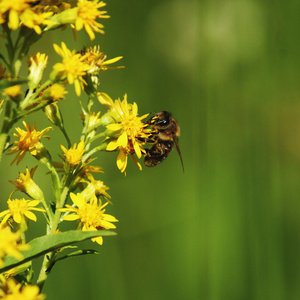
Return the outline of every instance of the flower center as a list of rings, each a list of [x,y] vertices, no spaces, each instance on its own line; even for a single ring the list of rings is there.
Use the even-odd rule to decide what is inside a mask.
[[[89,203],[88,203],[83,207],[78,209],[78,214],[80,218],[81,222],[89,226],[98,227],[99,227],[101,222],[101,218],[103,213],[99,207],[94,205],[92,205]]]
[[[93,2],[89,1],[86,1],[83,3],[78,4],[78,8],[79,8],[78,12],[78,16],[86,21],[86,22],[93,21],[96,19],[99,13]]]
[[[80,163],[82,156],[82,151],[80,151],[77,149],[69,149],[66,154],[66,161],[70,164],[68,165],[74,166],[78,165]]]
[[[142,122],[138,119],[134,118],[136,117],[130,117],[132,118],[127,118],[123,120],[122,124],[124,132],[125,130],[127,134],[130,138],[135,137],[140,133],[143,126]]]
[[[23,150],[27,150],[31,147],[35,145],[40,139],[40,137],[35,130],[29,133],[25,133],[27,134],[25,136],[20,138],[19,147],[19,149]]]
[[[9,200],[8,206],[11,213],[13,214],[17,213],[24,214],[24,212],[28,211],[28,207],[27,202],[25,199],[20,199],[22,200]]]

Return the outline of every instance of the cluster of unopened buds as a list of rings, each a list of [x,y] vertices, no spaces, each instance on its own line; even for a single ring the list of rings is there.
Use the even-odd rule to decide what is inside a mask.
[[[41,53],[30,54],[30,47],[50,31],[71,27],[75,39],[78,31],[84,29],[92,42],[97,33],[104,34],[103,25],[98,20],[109,18],[106,11],[101,10],[107,5],[102,1],[94,0],[63,1],[55,0],[1,0],[0,5],[1,44],[6,46],[0,48],[0,83],[1,95],[0,110],[2,121],[0,136],[0,159],[11,158],[11,164],[19,165],[30,154],[45,171],[53,188],[53,195],[45,195],[33,177],[37,167],[28,168],[14,181],[9,181],[15,188],[0,204],[6,207],[0,214],[0,298],[11,300],[26,294],[27,299],[44,299],[45,295],[41,294],[41,290],[52,268],[57,261],[74,256],[97,253],[96,250],[75,249],[66,246],[88,239],[102,246],[104,236],[114,235],[115,224],[119,220],[105,212],[112,202],[106,184],[94,176],[104,173],[102,168],[94,164],[93,156],[101,151],[117,151],[117,167],[125,175],[129,155],[137,167],[142,169],[139,159],[144,158],[146,166],[155,166],[167,157],[175,144],[179,152],[177,140],[179,128],[174,118],[166,111],[138,116],[138,104],[128,102],[126,93],[122,99],[113,100],[105,93],[99,91],[100,73],[109,69],[119,69],[124,67],[112,65],[121,60],[121,56],[110,59],[100,50],[100,46],[84,47],[78,51],[69,49],[65,43],[52,45],[61,60],[48,69],[48,54]],[[79,139],[73,144],[70,139],[59,106],[68,93],[67,89],[69,85],[73,85],[77,96],[87,98],[77,102],[81,109],[82,130]],[[44,138],[50,139],[53,128],[61,131],[66,140],[57,149],[61,154],[61,161],[52,161],[53,156],[44,144]],[[32,221],[40,220],[44,215],[45,235],[28,242],[25,235]],[[27,116],[42,111],[53,125],[43,129],[26,121]],[[45,256],[37,281],[33,282],[32,260],[40,256]],[[77,227],[70,231],[60,232],[60,224],[65,221],[77,221]],[[107,108],[105,114],[92,110],[95,101]],[[22,76],[20,69],[27,57],[28,74]],[[15,197],[15,193],[20,193],[22,197]]]

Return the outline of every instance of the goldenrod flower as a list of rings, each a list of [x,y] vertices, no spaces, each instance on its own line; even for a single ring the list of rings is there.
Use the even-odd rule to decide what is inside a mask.
[[[58,101],[64,98],[68,91],[65,90],[65,85],[60,84],[56,83],[46,89],[44,94],[49,96],[53,101]]]
[[[48,127],[38,132],[35,124],[31,129],[29,122],[27,125],[25,121],[22,122],[25,127],[26,131],[18,127],[16,130],[18,134],[12,133],[19,141],[14,141],[15,145],[11,150],[10,154],[18,153],[17,154],[11,164],[13,164],[16,160],[18,165],[27,152],[39,159],[43,157],[48,157],[49,155],[47,151],[43,145],[40,141],[42,137],[49,139],[51,138],[48,136],[42,136],[47,132],[52,129],[52,127]]]
[[[121,172],[125,171],[127,164],[127,156],[130,155],[137,167],[141,170],[141,166],[133,155],[135,153],[139,159],[142,155],[142,153],[146,153],[146,151],[143,147],[144,142],[149,136],[150,130],[145,128],[148,126],[142,120],[146,118],[148,114],[138,117],[138,108],[136,103],[130,104],[127,103],[127,96],[126,93],[122,102],[119,99],[114,102],[109,101],[105,104],[111,108],[109,112],[115,121],[115,123],[107,125],[107,129],[111,131],[110,136],[111,140],[107,146],[106,150],[109,151],[119,150],[120,152],[117,159],[117,165]]]
[[[90,47],[88,48],[84,48],[82,52],[80,52],[84,55],[86,53],[84,62],[91,66],[91,69],[87,72],[92,74],[97,73],[100,71],[105,71],[109,69],[115,69],[124,68],[124,66],[119,66],[115,67],[109,66],[108,65],[112,64],[118,61],[124,57],[120,56],[107,60],[106,61],[107,56],[102,52],[100,50],[100,46],[94,46],[94,48]]]
[[[12,278],[5,280],[2,275],[1,282],[2,280],[0,287],[0,297],[1,299],[10,300],[43,300],[47,297],[43,294],[39,294],[40,292],[39,287],[28,284],[29,285],[23,285],[19,283]]]
[[[56,79],[55,77],[54,81],[58,79],[63,80],[67,79],[69,84],[74,84],[76,95],[80,96],[82,88],[83,89],[85,88],[82,86],[87,84],[83,78],[86,74],[91,68],[91,67],[84,62],[85,56],[78,53],[74,50],[71,52],[66,46],[63,41],[60,48],[57,44],[53,44],[55,50],[63,59],[62,63],[56,63],[52,68],[58,72],[58,74],[55,74]]]
[[[92,173],[104,173],[102,168],[100,166],[86,165],[81,169],[81,170],[79,174],[77,174],[81,177],[85,177],[88,178],[91,174]],[[88,161],[87,162],[88,164]]]
[[[15,181],[8,181],[13,184],[18,188],[15,190],[20,190],[20,191],[25,193],[33,199],[42,199],[44,198],[43,193],[39,186],[34,182],[33,177],[35,171],[37,167],[37,166],[29,170],[26,166],[26,173],[20,173],[19,171],[19,178]]]
[[[73,168],[80,164],[83,155],[85,151],[85,148],[84,141],[80,141],[80,142],[77,147],[77,143],[74,144],[70,149],[66,149],[63,145],[60,145],[60,146],[63,151],[65,156],[65,160],[67,167],[67,169]]]
[[[36,55],[37,56],[30,56],[32,57],[28,58],[29,72],[28,79],[33,86],[31,87],[33,88],[37,87],[40,82],[42,78],[43,72],[45,68],[47,65],[48,60],[48,56],[46,54],[38,52]]]
[[[21,92],[21,86],[19,85],[15,85],[4,89],[4,95],[6,95],[12,98],[15,98],[19,96]]]
[[[86,188],[80,193],[87,199],[91,199],[94,195],[98,197],[104,197],[105,200],[109,202],[110,202],[110,195],[105,191],[109,190],[109,187],[106,186],[103,181],[99,180],[95,180],[93,176],[90,174],[88,174],[88,177],[89,181],[83,181],[88,184],[87,185]]]
[[[19,20],[20,15],[27,9],[30,8],[29,1],[27,0],[2,0],[0,3],[0,14],[5,15],[3,14],[8,14],[8,27],[12,30],[16,30],[19,26],[20,18]]]
[[[101,112],[96,113],[91,111],[89,112],[87,128],[89,128],[89,129],[94,126],[98,123],[100,114]],[[83,122],[84,120],[85,122],[85,114],[81,113],[80,115]]]
[[[26,9],[20,16],[21,24],[27,27],[33,29],[39,36],[42,32],[40,25],[48,25],[54,23],[47,19],[52,16],[53,12],[46,12],[44,13],[40,12],[36,12],[30,9]]]
[[[36,215],[31,211],[36,211],[45,212],[45,209],[35,207],[41,202],[38,200],[26,200],[23,198],[21,199],[15,199],[11,200],[10,198],[7,202],[8,204],[8,210],[6,210],[0,213],[0,218],[4,217],[2,221],[1,220],[1,225],[2,225],[7,222],[10,217],[12,217],[14,221],[14,222],[19,224],[23,223],[28,219],[35,221],[37,220],[37,219]]]
[[[103,229],[112,229],[117,227],[110,222],[118,222],[118,220],[114,217],[105,213],[104,207],[109,203],[107,202],[103,205],[101,204],[101,200],[99,200],[99,204],[96,196],[93,197],[89,203],[82,194],[78,193],[77,195],[70,193],[70,196],[73,202],[76,207],[70,205],[66,205],[66,208],[61,209],[58,211],[65,212],[70,212],[75,214],[70,214],[65,216],[64,220],[72,221],[77,220],[79,221],[79,225],[82,231],[95,231]],[[94,241],[101,245],[103,244],[103,239],[100,235],[99,237],[93,238],[92,241]]]
[[[20,23],[29,28],[33,29],[37,34],[41,34],[41,30],[40,25],[48,25],[53,23],[47,19],[52,16],[53,12],[43,12],[35,10],[30,4],[36,2],[33,0],[2,0],[0,3],[0,13],[1,17],[0,24],[4,23],[7,14],[8,16],[8,26],[11,30],[15,30],[19,27]]]
[[[30,247],[29,245],[23,244],[18,243],[21,237],[21,231],[19,231],[15,233],[12,232],[8,226],[6,227],[0,227],[0,267],[4,266],[3,265],[3,258],[6,256],[10,256],[15,258],[21,261],[24,257],[20,251],[28,250]]]
[[[107,5],[103,1],[93,0],[94,1],[83,0],[78,0],[77,5],[78,9],[77,16],[75,23],[75,29],[78,31],[82,29],[84,27],[85,30],[89,36],[91,41],[95,39],[95,35],[94,32],[102,33],[103,34],[104,33],[103,28],[105,27],[101,24],[96,22],[97,17],[98,18],[107,18],[111,17],[105,14],[108,12],[97,10]]]

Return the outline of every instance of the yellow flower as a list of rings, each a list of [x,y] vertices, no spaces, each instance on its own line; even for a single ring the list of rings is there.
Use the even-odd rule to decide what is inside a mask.
[[[21,86],[19,85],[15,85],[4,89],[4,94],[7,95],[12,98],[15,98],[19,96],[21,91]]]
[[[19,283],[12,278],[5,280],[3,276],[1,276],[0,294],[0,298],[2,299],[9,300],[43,300],[47,297],[43,294],[39,294],[40,292],[39,288],[40,287],[27,284],[29,285],[23,285]]]
[[[40,82],[42,78],[43,72],[45,68],[47,65],[48,60],[48,56],[46,54],[38,52],[36,55],[37,56],[32,56],[29,58],[28,59],[29,71],[28,80],[33,83],[33,88],[35,88]]]
[[[87,84],[83,78],[86,74],[91,68],[90,66],[84,63],[85,56],[78,53],[74,50],[71,52],[66,46],[63,41],[60,48],[57,44],[53,44],[55,50],[63,59],[63,63],[56,63],[52,68],[59,74],[55,74],[56,79],[55,77],[54,81],[58,79],[63,80],[67,79],[69,84],[74,84],[76,95],[80,96],[82,88],[83,90],[84,88],[83,84]]]
[[[53,13],[51,12],[47,12],[43,13],[39,12],[36,12],[30,9],[26,9],[20,16],[21,24],[22,24],[27,27],[33,29],[39,36],[42,32],[42,31],[39,25],[48,25],[54,23],[46,19],[52,16]]]
[[[107,11],[99,11],[98,9],[103,7],[107,5],[102,1],[100,2],[97,0],[90,1],[86,0],[78,0],[77,4],[78,10],[78,14],[75,23],[75,29],[78,31],[82,29],[84,27],[85,30],[89,36],[91,41],[95,39],[95,35],[94,32],[102,33],[103,35],[104,31],[103,30],[104,26],[101,24],[96,22],[97,17],[98,18],[108,18],[111,16],[106,15]]]
[[[3,265],[3,258],[6,256],[10,256],[15,258],[21,261],[24,257],[20,251],[28,250],[30,247],[29,245],[21,244],[18,243],[21,237],[21,231],[19,231],[15,233],[11,232],[10,228],[8,227],[0,227],[0,267],[4,266]]]
[[[19,22],[20,22],[19,18],[22,13],[27,9],[30,8],[29,1],[27,0],[2,0],[0,3],[0,14],[4,15],[6,12],[8,15],[8,27],[12,30],[16,30],[19,26]]]
[[[97,73],[100,71],[105,71],[109,69],[115,69],[124,68],[124,66],[112,67],[107,65],[113,64],[123,58],[122,56],[119,56],[112,59],[106,60],[106,55],[102,52],[100,52],[100,46],[94,46],[94,48],[91,47],[83,49],[82,54],[86,54],[86,58],[85,58],[84,62],[91,66],[91,71],[90,69],[88,73]]]
[[[28,219],[35,221],[37,220],[37,219],[36,215],[31,211],[36,211],[45,212],[45,209],[35,207],[41,202],[38,200],[26,200],[24,198],[20,199],[15,199],[11,200],[10,198],[7,202],[8,204],[8,210],[6,210],[0,213],[0,218],[4,217],[2,221],[1,220],[1,225],[2,225],[7,222],[10,217],[12,217],[15,223],[20,224],[24,222]]]
[[[79,174],[77,174],[81,177],[84,177],[89,178],[87,177],[91,175],[91,173],[104,173],[102,168],[98,166],[86,165],[81,169],[81,170]],[[88,161],[87,162],[88,164]]]
[[[90,111],[88,117],[87,121],[88,125],[87,123],[87,128],[90,130],[93,126],[97,125],[98,121],[99,121],[99,117],[101,112],[95,113]],[[87,114],[85,114],[81,113],[80,115],[83,122],[85,121],[85,118]]]
[[[50,98],[54,100],[54,101],[58,101],[64,98],[67,93],[68,93],[65,89],[65,85],[60,84],[56,83],[46,89],[45,93],[49,92],[49,94]]]
[[[130,104],[127,103],[127,96],[126,93],[122,102],[118,98],[114,103],[110,101],[106,101],[106,105],[110,108],[111,115],[116,123],[107,125],[107,129],[111,131],[110,136],[111,140],[107,146],[106,150],[109,151],[119,150],[120,152],[117,159],[117,166],[123,173],[126,169],[128,156],[129,154],[137,166],[141,171],[141,166],[133,155],[136,154],[138,158],[141,158],[142,154],[147,152],[143,147],[144,142],[149,137],[150,129],[146,129],[147,125],[142,120],[146,118],[148,114],[138,117],[138,108],[136,103]]]
[[[27,152],[34,156],[38,159],[42,157],[47,157],[49,155],[43,145],[40,141],[42,137],[49,139],[49,136],[42,136],[47,132],[53,128],[49,127],[41,131],[37,131],[36,124],[31,129],[29,122],[27,125],[24,120],[23,123],[24,127],[25,125],[26,131],[19,128],[15,128],[18,134],[12,133],[19,140],[13,142],[16,144],[11,150],[10,154],[18,153],[17,154],[11,164],[13,164],[16,160],[18,165]]]
[[[26,168],[26,173],[19,173],[19,178],[15,181],[8,181],[13,184],[18,188],[15,190],[19,190],[25,193],[33,199],[44,199],[43,193],[39,186],[34,182],[33,177],[35,171],[37,167],[37,166],[29,170],[30,169]]]
[[[93,176],[90,174],[88,174],[89,183],[88,181],[83,181],[88,184],[87,185],[87,187],[80,193],[87,199],[91,199],[94,195],[98,197],[104,197],[105,200],[111,203],[109,199],[111,198],[109,194],[105,191],[109,190],[109,187],[106,186],[103,181],[99,180],[95,180]]]
[[[109,203],[107,202],[102,206],[100,199],[98,205],[98,200],[95,195],[89,203],[87,200],[82,194],[78,193],[77,195],[70,193],[70,196],[73,202],[76,207],[70,205],[66,205],[66,208],[61,209],[58,211],[65,212],[72,212],[76,214],[71,214],[64,216],[64,220],[74,221],[75,220],[79,220],[79,224],[82,231],[95,231],[103,229],[113,229],[117,227],[110,222],[118,222],[118,220],[114,217],[105,213],[104,207]],[[91,239],[101,245],[103,244],[103,240],[102,236]]]
[[[77,167],[75,166],[79,165],[82,159],[82,157],[85,151],[85,148],[84,141],[80,141],[80,142],[77,147],[77,143],[74,144],[70,149],[66,149],[63,145],[60,145],[60,146],[63,151],[65,156],[65,160],[67,167],[67,169]]]

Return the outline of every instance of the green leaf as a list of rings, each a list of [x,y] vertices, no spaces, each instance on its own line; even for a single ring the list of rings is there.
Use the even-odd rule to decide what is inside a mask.
[[[10,269],[33,259],[62,247],[66,246],[89,239],[100,236],[112,236],[117,234],[115,232],[103,230],[99,231],[78,231],[74,230],[76,231],[71,231],[44,236],[34,239],[27,244],[30,245],[30,249],[22,252],[24,259],[20,261],[12,257],[5,257],[4,262],[5,266],[0,269],[0,273],[4,272]]]
[[[23,79],[13,80],[4,79],[0,81],[0,89],[4,89],[8,87],[20,84],[24,84],[28,82],[28,80],[27,79]]]
[[[75,251],[71,253],[65,255],[58,258],[56,258],[54,262],[56,262],[60,260],[63,260],[69,258],[83,255],[92,254],[99,254],[99,252],[95,250],[91,249],[81,249],[76,251]]]
[[[95,250],[91,249],[83,249],[81,250],[75,251],[66,255],[60,257],[55,259],[52,263],[48,268],[47,271],[50,272],[50,271],[53,267],[56,262],[69,258],[83,255],[92,254],[99,254],[99,252]]]

